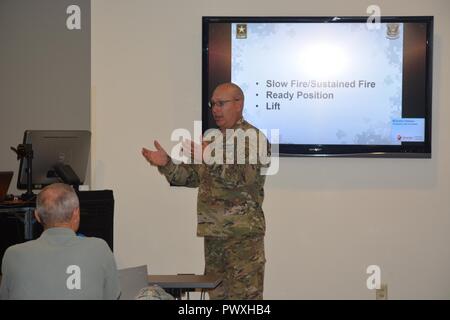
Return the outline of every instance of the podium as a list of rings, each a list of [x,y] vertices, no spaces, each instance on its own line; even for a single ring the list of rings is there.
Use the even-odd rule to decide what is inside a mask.
[[[97,191],[81,191],[77,193],[80,201],[80,225],[78,233],[88,237],[96,237],[105,240],[109,246],[113,251],[113,233],[114,199],[112,190],[101,190]],[[0,203],[0,262],[3,257],[4,252],[9,246],[30,240],[37,239],[41,234],[44,228],[34,219],[35,202],[11,201]]]

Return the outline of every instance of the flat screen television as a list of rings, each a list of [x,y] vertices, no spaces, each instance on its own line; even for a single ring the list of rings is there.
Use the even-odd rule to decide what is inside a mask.
[[[33,153],[32,166],[32,189],[41,189],[50,184],[63,181],[55,171],[55,165],[69,165],[83,184],[86,174],[90,149],[90,144],[91,132],[84,130],[26,130],[24,134],[23,144],[32,144]],[[27,189],[26,159],[22,159],[20,163],[17,186],[18,189]]]
[[[242,88],[245,94],[244,118],[257,127],[266,131],[279,130],[279,140],[271,143],[277,143],[281,156],[333,156],[368,157],[431,158],[432,69],[433,17],[429,16],[399,17],[381,17],[379,23],[368,23],[368,17],[202,17],[202,109],[203,131],[216,127],[207,104],[214,89],[219,83],[234,82]]]

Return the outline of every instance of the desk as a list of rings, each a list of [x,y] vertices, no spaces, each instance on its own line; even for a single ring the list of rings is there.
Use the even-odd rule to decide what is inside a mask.
[[[25,241],[30,240],[36,238],[33,234],[33,224],[37,222],[34,217],[35,202],[28,202],[17,200],[19,201],[12,201],[4,202],[0,203],[0,214],[8,214],[13,215],[24,224],[24,231],[23,238]]]
[[[33,203],[18,201],[9,201],[0,203],[0,261],[2,261],[5,250],[9,247],[16,244],[25,242],[39,237],[42,231],[41,225],[35,220],[34,215],[35,204]]]
[[[217,287],[223,281],[216,276],[210,275],[192,275],[188,274],[186,275],[182,275],[148,275],[148,281],[149,285],[157,285],[161,287],[173,295],[177,299],[181,299],[181,295],[185,292],[194,291],[197,289],[202,289],[202,293],[206,289],[213,289]]]

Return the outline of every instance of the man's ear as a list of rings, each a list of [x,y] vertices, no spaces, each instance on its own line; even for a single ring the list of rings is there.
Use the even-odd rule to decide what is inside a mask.
[[[242,115],[244,105],[243,101],[237,101],[239,102],[238,105],[238,110]]]
[[[40,217],[39,216],[37,210],[35,210],[34,213],[35,219],[41,224],[43,224]]]
[[[73,213],[73,220],[77,222],[79,222],[80,218],[80,209],[78,208],[76,208]]]

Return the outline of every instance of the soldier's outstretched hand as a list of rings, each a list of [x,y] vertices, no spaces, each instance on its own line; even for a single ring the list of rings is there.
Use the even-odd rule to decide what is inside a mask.
[[[161,145],[155,139],[154,144],[156,150],[154,151],[144,148],[142,148],[142,154],[147,161],[152,165],[157,166],[164,166],[168,163],[169,159],[167,152],[163,149]]]

